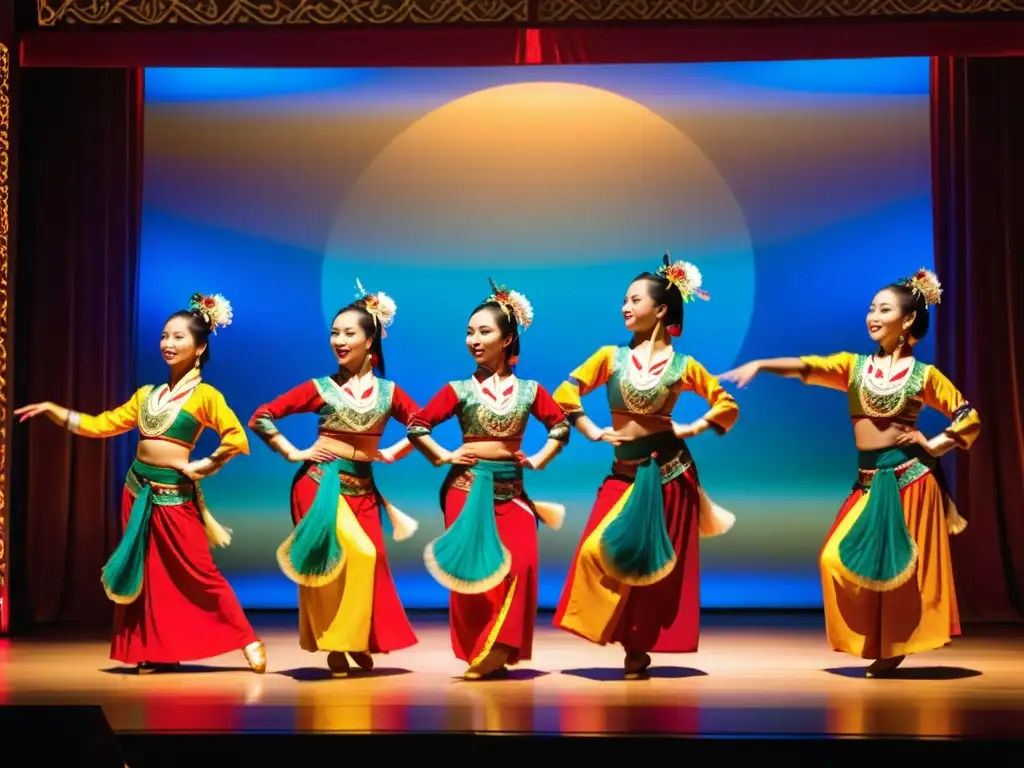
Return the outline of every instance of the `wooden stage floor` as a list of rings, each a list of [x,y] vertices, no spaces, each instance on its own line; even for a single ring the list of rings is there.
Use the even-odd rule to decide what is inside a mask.
[[[185,667],[180,673],[139,676],[108,661],[106,640],[26,639],[0,641],[0,704],[101,705],[114,733],[295,733],[299,732],[518,733],[578,735],[623,733],[691,736],[890,737],[1024,739],[1024,631],[1018,628],[971,629],[951,647],[909,659],[896,679],[863,679],[863,662],[827,650],[820,615],[710,615],[706,617],[700,653],[686,656],[655,656],[651,680],[625,681],[621,679],[621,652],[613,647],[599,648],[551,628],[549,615],[539,617],[534,660],[513,672],[509,680],[472,683],[459,678],[464,666],[451,656],[443,615],[415,617],[420,645],[378,660],[378,670],[335,680],[327,675],[324,655],[310,655],[297,648],[294,614],[254,616],[269,651],[269,673],[258,677],[247,670],[240,653]]]

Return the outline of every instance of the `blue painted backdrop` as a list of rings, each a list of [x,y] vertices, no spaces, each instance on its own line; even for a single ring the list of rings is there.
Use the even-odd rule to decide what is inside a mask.
[[[753,357],[870,349],[863,318],[875,289],[932,261],[927,59],[894,60],[494,69],[268,70],[151,69],[146,72],[146,165],[139,323],[141,383],[160,381],[166,375],[156,347],[162,322],[195,291],[222,292],[235,304],[235,323],[215,336],[207,375],[245,422],[258,404],[334,367],[326,331],[334,311],[354,297],[355,278],[396,298],[399,313],[385,345],[389,373],[419,402],[473,367],[462,343],[467,312],[487,293],[489,275],[527,294],[538,319],[525,337],[519,373],[552,388],[599,345],[625,341],[618,306],[633,275],[656,267],[665,248],[699,265],[713,300],[689,306],[680,347],[717,373]],[[736,529],[702,548],[703,602],[708,607],[808,607],[821,605],[815,557],[853,475],[855,456],[843,396],[767,377],[738,395],[742,413],[734,432],[691,441],[704,483],[712,498],[738,515]],[[289,532],[288,487],[295,469],[252,437],[252,456],[238,459],[205,485],[210,506],[235,533],[233,547],[215,554],[247,607],[293,607],[296,589],[277,570],[274,551]],[[610,448],[577,439],[549,470],[528,478],[533,497],[566,503],[569,517],[561,532],[541,531],[541,604],[553,606],[598,484],[609,466]],[[436,494],[443,473],[415,455],[378,471],[379,484],[393,503],[422,522],[415,539],[389,547],[399,591],[408,607],[444,607],[447,595],[422,569],[422,547],[442,529]],[[283,422],[283,430],[301,447],[315,438],[315,420],[308,415]],[[678,419],[696,418],[705,406],[691,395],[678,406]],[[587,407],[603,425],[609,418],[599,395]],[[450,448],[458,443],[454,424],[436,432]],[[528,450],[544,440],[537,424],[527,432]],[[385,438],[397,441],[404,432],[394,423]],[[931,359],[930,339],[919,354]]]

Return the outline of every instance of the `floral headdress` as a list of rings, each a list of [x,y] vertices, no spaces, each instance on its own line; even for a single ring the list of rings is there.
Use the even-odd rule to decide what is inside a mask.
[[[215,335],[217,327],[227,327],[233,321],[233,310],[229,301],[221,294],[206,295],[199,293],[194,293],[191,298],[189,307],[190,311],[196,312],[208,323],[210,331]]]
[[[659,268],[657,273],[678,289],[685,303],[690,302],[697,298],[706,301],[710,300],[710,295],[705,291],[701,289],[702,283],[702,276],[697,267],[690,263],[681,260],[672,262],[670,255],[667,251],[663,257],[663,265]]]
[[[915,294],[923,298],[926,308],[940,303],[942,291],[941,285],[935,273],[922,267],[912,276],[902,279],[899,283],[907,287]]]
[[[492,292],[486,301],[498,303],[508,318],[516,322],[520,333],[525,332],[533,322],[534,312],[529,300],[522,294],[503,286],[498,286],[491,278],[490,283]]]
[[[386,328],[392,324],[397,310],[397,306],[394,300],[384,292],[368,293],[364,288],[361,282],[357,279],[356,283],[357,289],[357,300],[361,301],[365,309],[374,319],[380,329],[382,339],[387,336]]]

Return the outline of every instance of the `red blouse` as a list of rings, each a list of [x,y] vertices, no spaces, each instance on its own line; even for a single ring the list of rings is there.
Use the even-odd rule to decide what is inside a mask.
[[[411,437],[429,434],[437,425],[455,416],[459,419],[464,441],[482,441],[500,439],[517,439],[523,437],[530,414],[547,427],[549,439],[568,442],[569,426],[563,411],[546,390],[535,381],[510,378],[499,383],[500,389],[494,391],[494,379],[482,381],[471,379],[451,382],[443,387],[422,410],[414,414],[408,425]]]
[[[400,387],[388,380],[378,378],[360,392],[353,391],[351,380],[339,385],[332,376],[304,382],[273,400],[257,408],[249,421],[249,426],[265,443],[279,433],[275,420],[297,413],[317,413],[319,417],[318,433],[330,436],[381,436],[388,420],[392,418],[408,426],[419,407]]]

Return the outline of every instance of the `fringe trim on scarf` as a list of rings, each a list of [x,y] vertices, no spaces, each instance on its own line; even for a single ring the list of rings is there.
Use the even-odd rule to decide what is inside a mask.
[[[198,480],[195,484],[195,499],[203,521],[206,535],[209,543],[212,547],[225,548],[230,545],[232,538],[232,530],[221,525],[213,516],[207,506]]]
[[[457,579],[446,572],[437,564],[433,552],[435,542],[431,541],[424,550],[424,563],[429,573],[443,586],[452,591],[462,594],[480,594],[489,591],[502,583],[510,572],[512,559],[509,551],[504,545],[500,546],[504,557],[501,566],[490,576],[485,579],[473,582]]]

